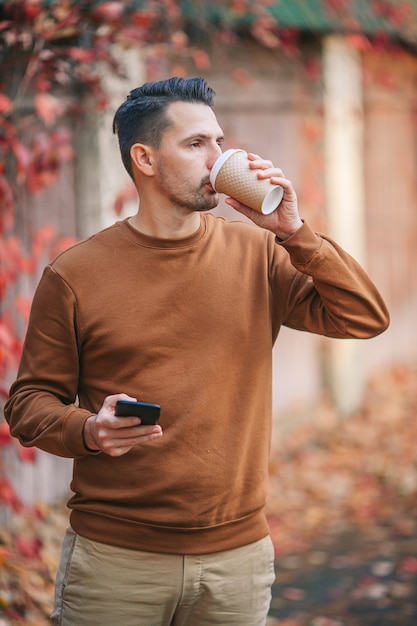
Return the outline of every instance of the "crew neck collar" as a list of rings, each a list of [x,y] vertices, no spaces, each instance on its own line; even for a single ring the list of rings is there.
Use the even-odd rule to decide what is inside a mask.
[[[204,237],[207,229],[207,217],[205,214],[201,214],[200,226],[194,233],[186,237],[178,239],[164,239],[152,237],[141,232],[134,228],[130,223],[128,218],[117,222],[116,224],[121,230],[124,236],[142,246],[151,248],[168,249],[176,249],[185,248],[194,245]]]

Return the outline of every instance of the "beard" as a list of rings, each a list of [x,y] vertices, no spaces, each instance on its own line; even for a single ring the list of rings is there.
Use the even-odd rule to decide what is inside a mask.
[[[179,179],[170,172],[170,168],[161,159],[157,166],[160,190],[164,193],[172,204],[180,208],[196,212],[201,212],[210,210],[216,207],[219,201],[218,195],[214,190],[210,192],[210,190],[206,185],[210,181],[208,176],[201,180],[198,186],[186,177]]]

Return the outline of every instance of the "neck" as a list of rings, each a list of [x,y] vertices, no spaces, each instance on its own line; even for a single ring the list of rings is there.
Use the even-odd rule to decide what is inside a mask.
[[[129,220],[130,224],[137,230],[148,236],[160,239],[182,239],[195,233],[200,226],[200,214],[197,212],[192,212],[184,216],[175,215],[170,213],[169,215],[157,215],[153,213],[148,213],[140,207],[136,215],[132,216]]]

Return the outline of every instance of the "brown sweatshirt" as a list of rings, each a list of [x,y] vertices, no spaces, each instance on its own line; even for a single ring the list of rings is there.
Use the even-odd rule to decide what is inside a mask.
[[[306,224],[285,242],[279,244],[270,232],[252,225],[203,214],[199,231],[183,240],[159,240],[144,236],[124,220],[67,250],[46,268],[35,295],[21,365],[4,411],[13,433],[26,446],[36,446],[56,455],[74,458],[70,522],[76,532],[94,540],[122,547],[159,552],[193,554],[229,549],[253,542],[269,534],[264,514],[271,426],[271,351],[281,325],[334,337],[370,338],[382,332],[388,326],[388,313],[380,295],[362,268],[330,239],[314,234]],[[83,426],[88,416],[98,412],[106,396],[120,392],[161,405],[162,438],[138,445],[120,458],[89,452],[83,441]]]

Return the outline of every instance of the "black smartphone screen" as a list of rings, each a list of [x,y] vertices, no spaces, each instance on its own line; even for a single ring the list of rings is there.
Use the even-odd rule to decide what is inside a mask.
[[[157,424],[160,416],[160,405],[151,403],[120,400],[116,402],[115,416],[137,416],[141,418],[141,425],[152,425]]]

